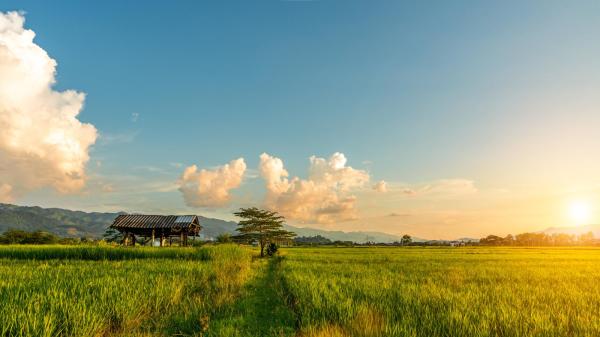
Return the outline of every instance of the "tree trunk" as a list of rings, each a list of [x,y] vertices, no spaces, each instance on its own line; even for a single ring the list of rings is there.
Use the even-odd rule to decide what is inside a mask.
[[[264,242],[262,241],[260,241],[261,250],[260,254],[261,258],[264,257]]]

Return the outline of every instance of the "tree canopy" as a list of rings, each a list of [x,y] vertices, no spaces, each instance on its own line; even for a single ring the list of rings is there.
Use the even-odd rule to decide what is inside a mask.
[[[261,257],[264,257],[264,248],[267,244],[290,240],[294,238],[296,234],[292,232],[282,229],[285,222],[285,218],[274,211],[263,210],[255,207],[243,208],[233,214],[243,219],[238,224],[237,231],[240,233],[233,238],[237,241],[248,242],[258,241],[261,251]]]

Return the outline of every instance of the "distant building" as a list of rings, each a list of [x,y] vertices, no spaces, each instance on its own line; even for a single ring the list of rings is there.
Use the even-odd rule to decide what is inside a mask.
[[[145,238],[144,242],[150,238],[151,246],[155,244],[156,239],[160,240],[158,246],[165,246],[167,243],[171,244],[173,238],[178,238],[181,246],[187,246],[189,236],[196,237],[202,228],[196,215],[185,215],[181,216],[173,215],[145,215],[136,214],[132,215],[119,215],[110,227],[115,229],[122,233],[124,238],[123,245],[135,245],[136,241],[136,236]]]

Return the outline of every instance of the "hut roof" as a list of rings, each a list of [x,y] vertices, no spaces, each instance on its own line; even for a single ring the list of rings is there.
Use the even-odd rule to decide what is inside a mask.
[[[135,228],[142,229],[169,229],[173,228],[178,229],[184,229],[194,227],[200,227],[199,221],[197,215],[155,215],[127,214],[118,216],[110,227],[117,229],[131,229]]]

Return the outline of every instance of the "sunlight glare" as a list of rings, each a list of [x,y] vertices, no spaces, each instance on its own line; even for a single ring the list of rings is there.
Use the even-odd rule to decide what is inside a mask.
[[[579,225],[588,223],[590,221],[591,213],[591,208],[589,203],[584,201],[578,200],[579,201],[574,201],[570,204],[569,209],[569,213],[570,217],[575,223]]]

